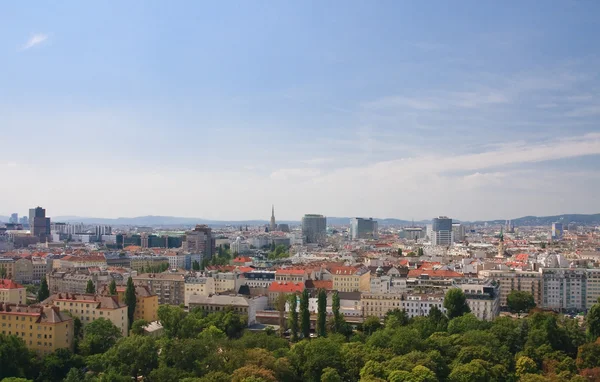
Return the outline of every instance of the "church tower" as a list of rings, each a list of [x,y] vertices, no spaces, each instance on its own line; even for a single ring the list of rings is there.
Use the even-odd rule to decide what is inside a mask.
[[[497,257],[502,258],[504,257],[505,253],[504,241],[504,237],[502,227],[501,228],[500,234],[499,236],[498,253]]]
[[[272,232],[277,230],[277,227],[275,219],[274,210],[274,205],[272,205],[272,215],[271,215],[269,231]]]

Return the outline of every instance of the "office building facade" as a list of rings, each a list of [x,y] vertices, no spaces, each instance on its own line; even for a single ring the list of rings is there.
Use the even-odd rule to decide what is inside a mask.
[[[306,214],[302,219],[302,233],[305,243],[310,244],[315,244],[324,243],[326,239],[326,217],[322,215],[312,214]]]
[[[378,239],[378,222],[370,218],[368,219],[356,217],[350,219],[350,230],[351,236],[353,240],[362,239]]]
[[[432,245],[447,246],[452,245],[453,241],[453,228],[452,219],[445,216],[439,216],[441,217],[434,218],[432,224],[431,237],[430,237]]]

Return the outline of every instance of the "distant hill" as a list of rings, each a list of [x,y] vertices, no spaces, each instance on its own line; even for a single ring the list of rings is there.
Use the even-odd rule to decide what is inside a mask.
[[[600,225],[600,214],[562,214],[564,215],[546,216],[541,217],[535,216],[527,216],[515,219],[512,219],[512,223],[516,226],[549,226],[555,222],[560,222],[564,225],[570,224],[583,225]],[[507,220],[493,220],[489,221],[479,221],[473,223],[482,223],[486,222],[489,224],[504,224]]]
[[[165,216],[151,216],[108,218],[81,217],[75,216],[61,216],[51,217],[53,222],[78,222],[86,224],[124,225],[135,226],[192,226],[198,224],[205,224],[213,226],[222,226],[231,225],[235,226],[244,225],[255,226],[268,224],[268,220],[240,220],[225,221],[196,218]],[[515,226],[549,226],[554,222],[561,222],[566,225],[572,223],[580,225],[600,225],[600,214],[563,214],[565,215],[547,216],[542,217],[532,216],[526,216],[511,220]],[[378,221],[380,226],[408,226],[413,224],[413,221],[391,218],[373,218]],[[349,224],[350,217],[327,217],[328,224],[336,226]],[[464,222],[469,223],[482,224],[487,222],[489,224],[504,224],[506,220],[490,220],[486,221]],[[414,221],[414,225],[424,225],[432,222],[428,220]],[[295,225],[299,225],[301,221],[277,221],[281,223]],[[0,216],[0,222],[5,223],[9,221],[9,216]]]

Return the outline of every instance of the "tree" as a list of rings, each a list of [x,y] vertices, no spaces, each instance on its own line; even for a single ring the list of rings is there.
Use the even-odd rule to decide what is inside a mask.
[[[458,288],[452,288],[446,293],[443,305],[447,312],[448,317],[451,319],[458,317],[470,312],[470,309],[466,302],[466,298],[462,290]]]
[[[424,251],[422,247],[418,248],[417,252],[417,256],[420,257],[424,256]]]
[[[192,264],[192,270],[196,271],[200,271],[200,263],[196,260],[194,260]],[[220,246],[219,248],[221,248]]]
[[[107,368],[115,371],[122,375],[128,375],[137,381],[139,376],[147,376],[153,369],[158,367],[158,346],[152,337],[140,336],[131,336],[121,339],[102,356],[103,361]]]
[[[95,286],[92,280],[90,279],[89,279],[86,286],[86,290],[85,293],[88,294],[95,294],[96,290],[95,291]]]
[[[298,332],[299,328],[298,317],[298,313],[297,309],[298,307],[297,300],[297,296],[295,293],[291,293],[288,298],[289,309],[288,318],[288,326],[290,330],[291,334],[291,341],[295,343],[298,339]]]
[[[148,325],[150,323],[149,322],[143,319],[138,319],[133,322],[131,326],[131,334],[138,335],[143,335],[144,333],[144,327]]]
[[[7,335],[0,333],[0,379],[11,377],[29,377],[34,375],[33,364],[34,354],[28,350],[25,343],[22,339],[15,336]]]
[[[117,295],[117,290],[116,281],[113,279],[109,285],[109,293],[112,297],[113,296]]]
[[[134,315],[137,301],[136,298],[136,293],[132,278],[130,276],[127,282],[124,301],[127,306],[128,322],[130,328],[134,320]]]
[[[507,305],[510,311],[519,315],[522,313],[528,312],[535,307],[534,297],[531,293],[524,291],[512,290],[507,296]]]
[[[177,306],[168,305],[160,305],[157,312],[159,320],[164,329],[165,333],[168,337],[176,337],[181,329],[182,321],[186,318],[186,314],[183,309]]]
[[[322,372],[320,381],[323,382],[342,382],[342,378],[341,377],[336,369],[329,367],[325,367]]]
[[[518,377],[520,377],[526,374],[538,374],[538,369],[537,365],[534,360],[526,356],[522,356],[517,359],[515,370]]]
[[[325,289],[320,289],[318,293],[318,305],[317,328],[317,334],[320,338],[326,336],[326,321],[327,311],[326,313],[327,305],[327,295]]]
[[[593,368],[600,367],[600,344],[596,343],[589,343],[579,347],[576,362],[577,366],[580,370],[583,369],[589,369]]]
[[[80,344],[81,353],[87,356],[97,354],[104,353],[116,344],[117,340],[122,337],[121,330],[114,325],[111,321],[103,318],[99,318],[88,324],[84,329],[84,337]]]
[[[379,318],[374,316],[368,316],[364,321],[362,325],[363,330],[367,335],[371,335],[381,327],[381,323]]]
[[[283,293],[279,293],[278,297],[276,302],[279,315],[279,326],[280,336],[283,337],[286,330],[286,326],[285,309],[287,298],[285,294]]]
[[[586,317],[587,330],[590,337],[595,340],[600,336],[600,304],[598,303],[593,305],[587,314]]]
[[[50,294],[46,277],[43,277],[41,281],[40,289],[38,291],[38,300],[41,302],[47,299],[50,295]]]
[[[301,329],[303,338],[310,338],[310,322],[309,299],[309,294],[306,288],[302,293],[300,301],[300,307]]]
[[[6,268],[2,267],[0,269],[0,279],[5,279],[7,275],[7,273]]]
[[[409,317],[405,310],[397,308],[392,310],[387,311],[384,318],[384,323],[386,327],[391,327],[404,326],[408,325],[409,321]]]
[[[83,371],[80,370],[82,369],[76,368],[71,368],[63,380],[63,382],[79,382],[84,380],[85,379],[85,375]]]
[[[402,255],[402,249],[400,248],[399,247],[397,253],[400,258]]]
[[[68,349],[61,348],[47,355],[42,360],[42,366],[37,380],[42,381],[59,381],[63,380],[72,368],[81,368],[85,365],[83,359],[80,355],[75,355]]]

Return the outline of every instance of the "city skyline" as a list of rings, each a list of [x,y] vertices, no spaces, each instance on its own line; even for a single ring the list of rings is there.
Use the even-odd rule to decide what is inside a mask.
[[[44,206],[50,216],[108,217],[158,215],[223,220],[268,219],[268,205],[277,205],[277,221],[299,220],[305,213],[422,220],[444,215],[462,220],[512,219],[517,217],[600,212],[600,200],[594,193],[600,185],[600,97],[600,49],[593,39],[600,31],[595,21],[600,4],[589,2],[549,4],[510,2],[487,4],[466,1],[447,9],[447,2],[372,4],[334,1],[329,3],[249,4],[198,4],[186,1],[170,7],[153,2],[87,4],[68,2],[30,7],[20,4],[4,4],[0,41],[0,70],[6,74],[0,94],[0,122],[1,146],[0,173],[12,185],[3,189],[0,215],[24,214],[34,205]]]

